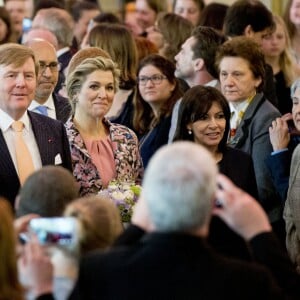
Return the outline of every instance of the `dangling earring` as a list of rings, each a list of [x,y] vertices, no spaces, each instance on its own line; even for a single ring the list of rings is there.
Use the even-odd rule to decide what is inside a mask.
[[[188,129],[188,134],[191,135],[192,135],[192,130],[190,129]]]

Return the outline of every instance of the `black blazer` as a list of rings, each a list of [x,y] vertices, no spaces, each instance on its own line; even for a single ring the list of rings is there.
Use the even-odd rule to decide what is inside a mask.
[[[127,299],[184,300],[201,299],[206,300],[210,299],[217,300],[221,299],[246,300],[287,299],[281,294],[282,290],[293,299],[299,299],[300,291],[300,280],[287,257],[280,251],[277,240],[270,234],[262,234],[256,237],[256,247],[252,247],[254,253],[258,252],[257,261],[266,266],[253,263],[248,263],[232,259],[227,259],[214,252],[203,239],[186,234],[176,233],[152,233],[145,236],[139,243],[129,247],[117,247],[105,253],[94,253],[82,259],[77,283],[73,292],[69,299],[73,300],[78,299],[90,300],[107,299]],[[272,261],[273,265],[268,262]]]
[[[63,123],[45,116],[32,112],[28,111],[28,113],[36,141],[40,154],[43,167],[44,165],[55,165],[55,158],[59,153],[60,155],[62,163],[58,164],[72,172],[72,167],[69,143]],[[14,208],[14,202],[20,187],[19,177],[18,176],[4,138],[2,133],[0,130],[0,195],[8,199]]]
[[[59,94],[54,93],[52,94],[55,108],[56,114],[56,118],[64,123],[68,120],[71,114],[72,109],[68,99],[64,97],[59,95]]]
[[[218,164],[220,173],[224,174],[229,178],[239,187],[257,199],[258,195],[254,168],[252,159],[250,155],[240,150],[228,147],[223,153],[223,158]],[[213,216],[211,221],[208,240],[211,245],[218,251],[224,255],[245,260],[251,260],[252,258],[248,246],[243,238],[242,238],[228,227],[219,217]]]

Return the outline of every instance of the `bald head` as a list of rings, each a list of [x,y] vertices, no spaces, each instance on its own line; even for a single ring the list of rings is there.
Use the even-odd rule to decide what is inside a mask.
[[[58,73],[59,69],[58,66],[58,62],[55,49],[53,45],[46,41],[41,39],[35,39],[27,42],[27,46],[31,48],[35,55],[36,59],[40,66],[37,78],[37,85],[35,95],[35,100],[41,104],[45,103],[49,97],[53,92],[58,80]]]
[[[33,28],[28,31],[28,32],[24,34],[23,39],[23,44],[27,44],[31,41],[37,39],[41,39],[46,41],[53,45],[56,50],[58,49],[58,44],[56,36],[50,31],[44,28]]]

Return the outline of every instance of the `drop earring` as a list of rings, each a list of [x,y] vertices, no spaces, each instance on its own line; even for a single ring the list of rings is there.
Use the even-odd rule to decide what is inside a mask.
[[[190,129],[188,129],[188,134],[191,135],[192,135],[192,130]]]

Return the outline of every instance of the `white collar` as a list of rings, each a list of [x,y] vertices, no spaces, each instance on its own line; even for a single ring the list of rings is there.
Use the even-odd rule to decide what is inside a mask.
[[[1,129],[3,132],[7,131],[15,120],[9,115],[1,109],[0,110],[0,125]],[[31,125],[28,114],[27,115],[27,110],[26,110],[22,117],[16,121],[22,121],[26,130],[29,131],[31,127]]]
[[[32,101],[29,107],[29,110],[35,110],[38,106],[42,105],[47,107],[47,108],[51,110],[55,110],[54,99],[53,101],[53,96],[51,93],[50,95],[46,102],[42,104],[38,103],[36,100],[32,100]]]

